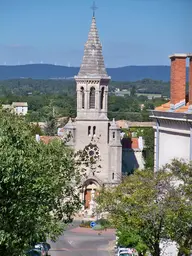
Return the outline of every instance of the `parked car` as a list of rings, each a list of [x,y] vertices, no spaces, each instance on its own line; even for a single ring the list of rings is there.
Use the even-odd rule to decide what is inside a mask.
[[[122,247],[118,248],[117,256],[136,256],[137,254],[136,250],[131,248],[125,248]]]
[[[40,243],[35,244],[35,249],[42,251],[41,252],[41,256],[48,256],[48,253],[51,247],[48,243],[44,242],[40,242]]]
[[[42,255],[40,250],[36,249],[32,249],[28,251],[27,250],[26,255],[29,256],[41,256]]]
[[[132,256],[134,255],[127,252],[129,251],[124,251],[120,253],[119,256]]]

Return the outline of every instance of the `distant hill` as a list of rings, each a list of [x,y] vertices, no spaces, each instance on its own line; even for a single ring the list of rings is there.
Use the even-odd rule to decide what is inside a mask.
[[[73,78],[78,73],[79,69],[78,67],[72,67],[60,66],[48,64],[28,64],[30,65],[6,66],[0,66],[0,80],[12,79],[21,78],[44,79],[63,79],[61,78],[69,79]],[[107,69],[108,73],[112,78],[113,81],[135,81],[147,78],[154,80],[170,81],[170,66],[125,66],[127,67],[111,68]]]

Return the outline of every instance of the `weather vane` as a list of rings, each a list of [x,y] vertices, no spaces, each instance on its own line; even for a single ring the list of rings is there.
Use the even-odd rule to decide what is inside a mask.
[[[95,1],[93,1],[93,6],[92,4],[91,8],[93,11],[93,17],[95,17],[95,12],[98,8],[95,3]]]

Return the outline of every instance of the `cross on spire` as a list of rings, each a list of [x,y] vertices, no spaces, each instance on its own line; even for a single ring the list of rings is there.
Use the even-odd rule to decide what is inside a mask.
[[[91,8],[93,11],[93,17],[95,17],[95,12],[98,8],[95,3],[95,1],[93,1],[93,6],[92,4]]]

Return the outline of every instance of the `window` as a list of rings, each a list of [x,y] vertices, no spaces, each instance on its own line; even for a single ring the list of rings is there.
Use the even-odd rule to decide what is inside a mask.
[[[103,109],[104,108],[103,104],[104,106],[104,88],[103,86],[101,90],[100,101],[100,109]]]
[[[113,132],[113,139],[115,139],[115,132]]]
[[[94,109],[95,107],[95,88],[93,87],[91,87],[90,91],[89,106],[90,109]]]
[[[112,179],[114,179],[114,173],[112,173]]]
[[[84,108],[84,104],[85,106],[84,102],[85,104],[85,94],[84,89],[85,88],[81,87],[81,92],[80,90],[81,96],[81,108],[85,109]]]
[[[91,126],[88,126],[88,134],[90,137],[91,133]]]
[[[110,130],[110,126],[111,126],[109,122],[108,125],[108,134],[107,143],[109,143],[109,138]]]
[[[93,135],[97,134],[96,133],[96,126],[94,126],[93,129]]]

